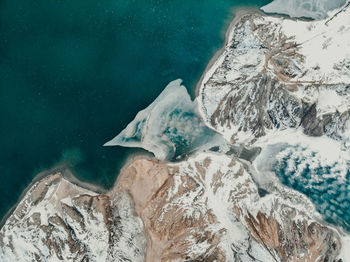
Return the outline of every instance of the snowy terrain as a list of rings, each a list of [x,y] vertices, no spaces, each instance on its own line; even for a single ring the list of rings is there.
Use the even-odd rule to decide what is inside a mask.
[[[349,200],[350,196],[350,159],[349,155],[350,109],[350,69],[348,65],[350,61],[350,7],[346,4],[341,9],[328,13],[328,19],[317,21],[304,21],[250,14],[244,17],[236,24],[229,36],[228,42],[222,54],[206,73],[201,83],[198,98],[202,115],[208,125],[220,133],[229,141],[255,147],[261,147],[262,151],[253,164],[257,171],[253,177],[257,184],[267,191],[279,182],[308,196],[325,220],[348,230],[350,226]],[[344,246],[342,258],[347,261],[350,257],[346,252],[349,241],[347,233],[340,233],[344,236],[343,241]],[[299,4],[303,1],[289,1],[284,6]],[[323,2],[314,2],[320,7]],[[274,1],[274,5],[283,1]],[[294,6],[294,11],[300,7]]]
[[[171,82],[151,105],[138,113],[134,120],[115,138],[106,144],[144,148],[156,155],[155,159],[134,159],[124,167],[113,189],[105,194],[96,193],[73,184],[59,174],[54,174],[33,184],[0,231],[0,261],[234,261],[249,262],[350,261],[350,237],[348,233],[350,216],[350,88],[350,10],[344,1],[276,1],[263,8],[267,11],[322,19],[317,21],[305,21],[248,13],[237,20],[228,36],[227,43],[222,53],[201,79],[198,98],[193,102],[179,79]],[[180,162],[159,161],[183,157]]]
[[[0,231],[0,262],[25,261],[84,261],[88,260],[93,261],[142,261],[146,242],[142,233],[142,221],[133,215],[132,203],[126,194],[115,195],[112,200],[106,195],[101,195],[79,187],[62,178],[61,174],[53,174],[39,182],[35,183],[27,193],[14,212]]]
[[[242,261],[246,262],[261,261],[267,262],[272,261],[333,261],[339,254],[341,247],[340,239],[336,231],[318,222],[320,218],[309,201],[302,195],[277,185],[269,188],[269,192],[262,194],[254,181],[253,168],[249,163],[227,155],[212,153],[197,153],[187,160],[176,163],[166,163],[153,160],[139,159],[135,160],[123,170],[114,188],[108,194],[98,194],[73,185],[59,174],[49,176],[33,185],[0,232],[0,261],[150,261]]]
[[[345,138],[348,123],[350,106],[349,102],[350,92],[347,87],[350,80],[350,42],[350,12],[348,7],[326,24],[325,21],[308,22],[257,15],[248,15],[240,20],[231,33],[226,48],[218,59],[208,71],[200,86],[198,101],[202,115],[208,124],[223,135],[229,141],[241,143],[251,143],[258,137],[264,136],[269,130],[303,127],[306,134],[313,135],[321,135],[326,134],[333,137],[340,137]]]

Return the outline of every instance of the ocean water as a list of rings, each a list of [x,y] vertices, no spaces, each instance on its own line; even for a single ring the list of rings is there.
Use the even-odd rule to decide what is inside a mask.
[[[55,0],[1,0],[0,5],[0,208],[0,218],[14,205],[21,193],[37,172],[63,161],[73,168],[79,179],[107,188],[112,186],[126,157],[136,150],[119,147],[102,147],[103,143],[109,140],[132,120],[138,111],[148,106],[171,80],[182,78],[192,96],[194,86],[215,51],[223,45],[225,31],[233,16],[233,9],[240,6],[258,7],[267,4],[269,0],[251,0],[247,1],[229,0],[172,0],[73,0],[69,1]]]

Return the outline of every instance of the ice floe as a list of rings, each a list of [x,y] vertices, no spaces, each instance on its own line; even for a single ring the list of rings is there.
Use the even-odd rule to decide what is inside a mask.
[[[270,3],[266,5],[261,8],[264,12],[271,13],[276,13],[289,15],[291,17],[304,17],[316,19],[322,19],[327,17],[328,12],[333,10],[339,8],[345,4],[346,0],[331,0],[333,1],[325,0],[275,0]]]
[[[256,143],[263,147],[262,151],[254,163],[255,168],[258,170],[258,175],[255,175],[257,182],[261,185],[275,183],[276,177],[285,185],[298,191],[307,196],[314,204],[316,209],[323,217],[327,221],[337,225],[341,225],[345,230],[350,230],[350,225],[348,222],[350,218],[350,156],[348,150],[342,147],[341,141],[336,141],[327,137],[309,137],[299,131],[287,131],[271,133],[268,139],[261,139]]]
[[[134,119],[120,134],[110,141],[105,144],[105,146],[113,146],[138,147],[143,148],[153,153],[158,159],[169,160],[189,153],[197,149],[202,146],[208,146],[209,142],[216,139],[220,139],[218,135],[204,124],[198,114],[196,102],[192,101],[185,87],[181,85],[182,79],[171,81],[168,85],[153,103],[145,109],[139,112]]]

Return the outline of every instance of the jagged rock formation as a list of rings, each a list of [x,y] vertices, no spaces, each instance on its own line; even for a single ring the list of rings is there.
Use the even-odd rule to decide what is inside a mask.
[[[338,171],[327,175],[343,192],[341,199],[349,195],[346,184],[339,186],[338,181],[346,182],[349,159],[346,155],[350,140],[350,43],[350,8],[345,8],[326,21],[303,22],[251,13],[242,17],[234,24],[223,52],[203,77],[197,100],[193,103],[179,81],[173,82],[150,107],[139,113],[131,124],[111,144],[142,146],[162,158],[180,155],[187,159],[176,163],[145,159],[134,160],[123,169],[114,187],[110,192],[103,194],[84,189],[70,182],[59,173],[51,175],[33,184],[0,231],[0,261],[202,261],[281,262],[318,261],[337,262],[349,260],[350,239],[323,223],[322,219],[306,196],[280,185],[275,175],[279,171],[294,175],[289,179],[296,184],[298,178],[318,178],[315,174],[324,168],[329,172]],[[222,134],[229,143],[204,126],[197,111],[197,106],[207,125]],[[201,144],[207,144],[207,133],[213,137],[213,147],[203,149]],[[327,211],[347,205],[348,201],[342,203],[332,200],[334,204]],[[271,165],[276,162],[275,173],[271,173]],[[178,94],[176,102],[169,94]],[[332,192],[326,188],[328,198]],[[184,156],[180,152],[193,153]],[[343,209],[339,214],[349,211]],[[273,132],[282,130],[289,132]]]
[[[1,229],[0,234],[0,261],[113,261],[143,261],[143,256],[146,243],[142,231],[142,221],[133,214],[133,205],[129,197],[125,194],[112,193],[107,195],[95,193],[75,185],[62,178],[61,174],[53,174],[34,184]]]
[[[305,197],[288,191],[280,187],[263,197],[259,195],[257,187],[247,169],[248,164],[228,156],[209,153],[202,153],[188,160],[175,164],[143,159],[136,160],[124,169],[112,191],[107,194],[97,194],[73,185],[58,174],[50,176],[35,184],[30,190],[0,232],[0,257],[2,261],[58,261],[219,261],[335,261],[341,247],[340,240],[336,232],[323,225],[310,216],[312,207]]]
[[[243,17],[235,24],[223,53],[208,71],[201,84],[199,97],[201,111],[208,124],[221,133],[232,142],[245,143],[254,142],[256,138],[263,136],[271,130],[303,127],[306,135],[319,136],[325,134],[334,138],[345,139],[343,134],[348,126],[350,113],[350,45],[346,39],[350,39],[349,23],[350,19],[350,11],[345,9],[325,25],[325,21],[310,22],[296,21],[287,19],[270,17],[258,14],[250,14]]]

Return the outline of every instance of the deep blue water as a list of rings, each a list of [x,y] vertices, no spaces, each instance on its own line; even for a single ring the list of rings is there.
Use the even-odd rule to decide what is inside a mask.
[[[16,202],[20,194],[37,172],[63,160],[72,166],[80,179],[108,188],[113,184],[125,158],[134,150],[119,147],[107,148],[101,145],[119,132],[131,121],[138,111],[150,104],[170,81],[180,77],[191,93],[207,63],[216,50],[222,46],[226,29],[233,16],[233,8],[241,5],[262,6],[270,1],[266,0],[239,1],[235,0],[98,0],[1,0],[0,5],[0,213],[0,218]]]

